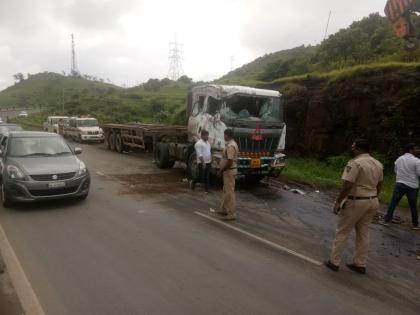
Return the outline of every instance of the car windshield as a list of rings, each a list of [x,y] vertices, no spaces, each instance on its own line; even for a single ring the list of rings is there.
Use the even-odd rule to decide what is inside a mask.
[[[95,119],[80,119],[82,120],[77,120],[77,126],[80,127],[94,127],[98,126],[98,121]]]
[[[57,136],[58,137],[27,137],[11,138],[8,147],[8,155],[14,157],[49,156],[68,155],[72,153],[69,147],[66,143],[62,138]]]
[[[237,119],[267,122],[283,122],[283,110],[279,98],[263,97],[257,97],[237,95],[225,99],[221,112],[221,119]]]

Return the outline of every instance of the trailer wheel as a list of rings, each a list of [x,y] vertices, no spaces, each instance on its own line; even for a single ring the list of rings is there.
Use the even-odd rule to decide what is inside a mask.
[[[115,138],[115,151],[119,152],[117,153],[122,153],[124,151],[124,147],[121,135],[119,134],[117,134]]]
[[[114,151],[115,149],[115,145],[116,139],[115,132],[111,132],[109,136],[109,142],[110,150]]]
[[[198,172],[198,168],[196,152],[194,150],[190,155],[188,159],[187,168],[187,173],[190,180],[194,180],[198,179],[199,175]]]
[[[109,136],[110,138],[110,136],[107,132],[104,136],[104,140],[105,148],[108,150],[112,149],[110,147]]]
[[[165,143],[158,143],[155,152],[155,158],[156,164],[159,168],[164,169],[173,167],[175,163],[175,161],[170,159],[169,150],[169,146]]]

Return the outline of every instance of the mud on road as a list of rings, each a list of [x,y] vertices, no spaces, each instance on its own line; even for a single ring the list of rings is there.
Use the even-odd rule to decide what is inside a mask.
[[[296,194],[282,189],[283,183],[273,182],[257,186],[250,186],[239,181],[237,185],[238,218],[234,225],[274,242],[280,244],[321,261],[328,257],[335,230],[335,217],[331,212],[335,194],[329,191],[316,193],[311,187],[295,187],[306,191],[305,195]],[[420,233],[410,230],[407,216],[401,216],[401,220],[388,229],[376,223],[371,225],[371,235],[368,274],[362,283],[359,278],[343,269],[343,274],[337,277],[355,289],[364,291],[367,295],[389,300],[400,301],[420,309],[420,289],[418,285],[420,278],[420,261],[416,259],[416,254],[420,249]],[[185,172],[181,165],[169,170],[159,170],[152,162],[152,156],[137,154],[129,154],[119,155],[109,151],[109,159],[122,159],[120,163],[125,163],[124,174],[117,174],[112,169],[106,178],[118,183],[117,189],[119,194],[126,194],[143,199],[159,199],[162,204],[177,211],[192,212],[196,210],[208,213],[209,208],[218,208],[221,197],[221,186],[213,186],[209,195],[205,193],[199,185],[193,193],[191,192],[185,179]],[[343,263],[351,260],[354,242],[350,239]]]

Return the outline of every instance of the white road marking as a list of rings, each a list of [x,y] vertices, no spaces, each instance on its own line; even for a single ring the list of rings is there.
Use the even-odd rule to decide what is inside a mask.
[[[103,172],[97,171],[95,173],[100,176],[105,176],[105,174]]]
[[[217,219],[197,211],[195,211],[195,214],[207,219],[211,221],[219,224],[225,227],[245,235],[260,242],[270,246],[278,250],[289,254],[311,263],[318,266],[322,266],[322,262],[320,262],[297,252],[268,240],[260,237],[244,230],[232,225],[228,224]]]
[[[45,315],[45,313],[41,306],[37,297],[18,259],[10,243],[9,242],[3,229],[0,224],[0,250],[2,254],[8,272],[12,281],[14,287],[21,303],[25,314],[28,315]]]

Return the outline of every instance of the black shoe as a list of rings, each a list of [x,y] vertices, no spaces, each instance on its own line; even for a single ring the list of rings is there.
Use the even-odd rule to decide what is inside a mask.
[[[347,267],[353,271],[358,273],[361,274],[366,274],[366,268],[364,267],[358,266],[354,264],[346,264]]]
[[[331,262],[330,261],[330,260],[326,261],[325,260],[324,264],[326,267],[336,272],[340,271],[339,270],[339,266],[336,265]]]

